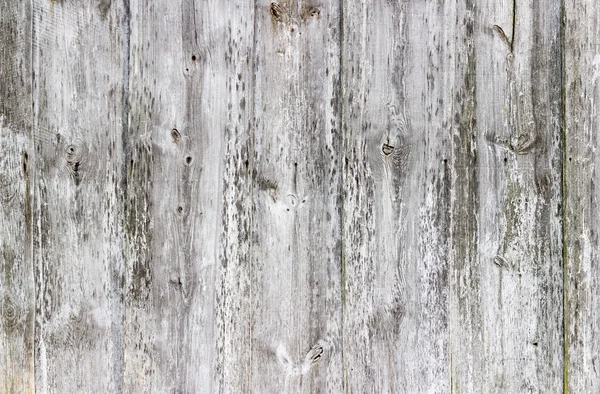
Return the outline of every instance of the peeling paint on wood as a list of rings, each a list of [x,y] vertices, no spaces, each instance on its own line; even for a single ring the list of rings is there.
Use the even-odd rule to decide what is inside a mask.
[[[0,393],[135,392],[446,393],[599,392],[599,311],[597,161],[600,7],[595,1],[547,0],[531,3],[509,0],[411,1],[266,0],[229,2],[177,0],[163,3],[140,1],[0,0]]]

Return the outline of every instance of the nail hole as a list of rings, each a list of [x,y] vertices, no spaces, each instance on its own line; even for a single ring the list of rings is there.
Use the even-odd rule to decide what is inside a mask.
[[[504,161],[504,163],[507,163],[507,159],[505,156]]]
[[[447,164],[447,159],[445,159],[443,160],[444,164]]]
[[[187,156],[185,159],[186,164],[188,164],[188,165],[192,162],[192,158],[191,156]]]
[[[178,206],[177,211],[178,213],[182,213],[183,209],[182,206]]]
[[[568,159],[570,163],[572,160],[572,158],[570,156],[569,159]]]
[[[194,63],[196,60],[196,56],[194,55],[193,54],[191,58]]]
[[[246,159],[244,163],[247,168],[249,165],[249,161]]]

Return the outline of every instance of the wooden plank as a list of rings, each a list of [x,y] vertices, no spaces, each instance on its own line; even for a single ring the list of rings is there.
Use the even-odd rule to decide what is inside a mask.
[[[338,1],[275,1],[259,0],[256,9],[255,59],[256,83],[254,111],[255,129],[253,134],[251,163],[253,179],[252,256],[253,272],[251,289],[253,318],[252,392],[342,392],[341,303],[341,171],[342,165],[339,111],[340,18]]]
[[[600,100],[600,8],[595,0],[579,1],[565,0],[564,5],[564,35],[562,45],[564,61],[563,74],[565,131],[564,181],[565,195],[565,262],[568,275],[565,282],[566,333],[565,338],[567,345],[565,372],[565,392],[600,392],[600,245],[599,240],[600,212],[599,207],[600,181],[597,169],[600,165],[600,155],[597,150],[599,145],[600,117],[596,100]]]
[[[128,129],[124,144],[127,167],[126,179],[127,279],[125,345],[125,392],[248,392],[250,383],[251,347],[250,268],[250,205],[249,138],[252,121],[253,29],[253,6],[252,2],[186,1],[154,3],[132,0],[130,14],[131,40]]]
[[[467,80],[465,88],[455,106],[459,122],[456,126],[455,155],[458,159],[454,189],[456,196],[455,262],[468,261],[458,272],[453,287],[457,296],[457,313],[452,323],[456,330],[453,336],[453,390],[472,392],[560,392],[562,385],[562,297],[561,152],[561,107],[560,20],[560,2],[549,0],[527,4],[511,1],[500,3],[492,1],[478,2],[472,18],[461,24],[469,33],[469,23],[475,23],[473,37],[463,45],[459,53],[471,53],[474,70],[459,65],[465,63],[462,56],[457,59],[457,67]],[[471,123],[462,121],[465,109],[474,111],[476,116]],[[465,209],[465,200],[472,206]]]
[[[351,391],[395,392],[469,392],[541,390],[556,391],[562,382],[561,312],[562,307],[561,218],[556,214],[560,200],[560,60],[553,56],[559,38],[559,8],[553,3],[521,7],[515,25],[521,31],[512,42],[512,3],[499,8],[496,3],[464,1],[457,5],[389,4],[375,6],[367,2],[344,7],[344,127],[348,128],[344,241],[346,271],[345,341],[360,352],[345,354],[346,365],[355,370],[348,383]],[[418,360],[405,366],[401,360]],[[501,34],[495,23],[509,32]],[[379,317],[386,325],[372,323]],[[391,133],[395,144],[386,141]]]
[[[0,205],[0,393],[21,393],[34,391],[34,324],[35,302],[32,257],[32,192],[31,166],[32,144],[31,136],[32,124],[31,97],[31,4],[24,1],[3,1],[0,6]]]
[[[454,115],[452,109],[455,92],[455,69],[456,42],[464,37],[464,28],[455,28],[459,11],[454,3],[396,2],[361,1],[343,4],[343,128],[345,161],[344,180],[344,357],[347,391],[382,393],[405,392],[448,392],[450,384],[449,333],[449,282],[455,273],[450,265],[451,204],[454,165],[451,149]]]
[[[122,127],[123,55],[121,29],[122,9],[119,3],[106,1],[84,3],[68,1],[33,2],[33,66],[35,81],[33,96],[35,149],[33,153],[32,188],[34,195],[34,255],[36,290],[36,327],[35,344],[36,390],[43,393],[100,392],[119,392],[122,386],[123,358],[123,310],[122,289],[123,274],[122,209],[118,190],[122,159],[120,146]]]

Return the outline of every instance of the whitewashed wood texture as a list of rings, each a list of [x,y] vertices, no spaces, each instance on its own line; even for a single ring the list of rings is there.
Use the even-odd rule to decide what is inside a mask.
[[[600,5],[595,1],[552,0],[360,1],[179,0],[156,2],[136,0],[0,0],[0,393],[142,393],[218,393],[594,393],[600,391],[600,272],[598,268],[598,182],[596,178],[600,60]]]
[[[598,150],[600,127],[600,115],[597,102],[600,98],[600,5],[594,1],[566,1],[563,16],[563,109],[565,133],[563,158],[564,162],[565,216],[564,238],[565,246],[564,260],[566,276],[564,288],[565,296],[565,328],[566,354],[565,375],[569,377],[565,384],[565,392],[600,392],[600,230],[600,182],[599,178],[600,156]]]

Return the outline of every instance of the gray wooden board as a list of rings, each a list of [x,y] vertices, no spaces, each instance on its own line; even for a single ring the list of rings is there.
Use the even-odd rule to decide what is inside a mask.
[[[307,2],[282,1],[278,3],[262,0],[256,2],[254,122],[250,165],[253,178],[252,199],[252,305],[253,353],[251,374],[253,392],[342,392],[341,303],[341,266],[340,195],[341,163],[339,120],[339,5],[337,1]]]
[[[542,1],[529,4],[506,2],[502,8],[495,1],[477,2],[474,49],[476,78],[475,95],[476,127],[473,142],[477,148],[473,158],[477,163],[478,201],[473,213],[477,219],[473,265],[479,278],[479,294],[473,294],[466,302],[477,306],[479,315],[466,325],[479,327],[478,347],[473,349],[473,354],[480,356],[466,380],[457,379],[457,384],[471,392],[493,392],[500,389],[506,392],[561,392],[563,379],[562,276],[562,224],[561,207],[562,149],[561,76],[560,39],[560,3],[553,1]],[[463,243],[458,237],[457,250],[464,250]]]
[[[25,1],[2,1],[0,5],[0,209],[0,393],[34,392],[34,289],[32,255],[32,157],[31,66],[31,4]]]
[[[450,151],[451,143],[454,56],[456,11],[454,4],[399,3],[389,2],[378,4],[369,1],[344,4],[342,60],[343,97],[342,118],[345,160],[344,164],[343,237],[344,360],[346,386],[349,392],[448,392],[450,383],[449,340],[448,330],[450,263],[449,258],[452,158]]]
[[[563,48],[564,63],[563,76],[565,129],[565,163],[564,184],[566,197],[565,232],[566,249],[565,256],[567,275],[565,286],[566,315],[565,320],[567,349],[565,371],[565,392],[600,392],[600,242],[600,214],[598,200],[600,193],[600,181],[597,169],[600,164],[598,149],[600,126],[600,117],[596,100],[600,100],[600,5],[595,1],[565,1]]]
[[[119,201],[120,188],[123,71],[122,9],[117,3],[111,8],[105,7],[105,2],[91,3],[36,1],[33,5],[33,123],[34,149],[32,153],[33,233],[36,317],[35,340],[36,391],[54,393],[89,392],[111,392],[121,390],[123,375],[123,239],[121,235],[122,207]]]
[[[214,0],[156,2],[96,0],[82,3],[71,0],[0,1],[0,392],[453,392],[597,392],[600,343],[598,246],[597,159],[600,6],[596,1],[546,0],[535,2],[465,0],[459,2],[306,0],[221,2]]]

